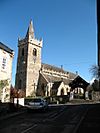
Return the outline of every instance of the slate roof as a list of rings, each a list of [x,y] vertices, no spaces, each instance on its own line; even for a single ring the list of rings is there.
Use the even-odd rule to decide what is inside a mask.
[[[61,68],[51,65],[43,63],[42,62],[42,66],[45,70],[46,69],[57,71],[60,72],[67,73],[69,73],[65,71]]]
[[[68,78],[67,80],[67,78],[63,78],[51,75],[49,75],[42,73],[42,75],[46,78],[48,82],[54,82],[52,83],[57,82],[62,82],[63,80],[64,84],[68,85],[71,81],[72,83],[72,80]]]
[[[61,68],[55,66],[42,63],[42,68],[55,71],[58,72],[65,73],[63,74],[68,74],[69,75],[69,79],[74,79],[76,76],[77,75],[71,72],[66,71]],[[48,80],[50,77],[49,75]],[[57,79],[57,81],[58,81],[58,80]]]
[[[69,86],[71,86],[71,88],[81,87],[85,89],[89,84],[88,82],[87,82],[82,78],[78,75],[70,84],[69,82]]]
[[[0,43],[0,49],[2,49],[11,54],[13,54],[13,50],[11,49],[1,42]]]

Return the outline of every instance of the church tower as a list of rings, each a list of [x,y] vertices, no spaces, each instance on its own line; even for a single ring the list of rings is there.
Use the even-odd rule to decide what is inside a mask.
[[[36,91],[39,77],[39,72],[41,68],[41,52],[42,44],[42,40],[38,40],[35,38],[33,24],[31,20],[26,34],[26,35],[24,39],[18,39],[18,53],[17,64],[16,81],[15,85],[16,89],[21,89],[25,90],[26,94],[26,96],[34,96],[36,95]]]

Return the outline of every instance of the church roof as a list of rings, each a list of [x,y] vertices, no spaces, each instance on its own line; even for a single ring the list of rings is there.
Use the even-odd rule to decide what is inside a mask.
[[[70,84],[69,82],[69,86],[74,89],[75,88],[80,87],[86,89],[86,87],[90,84],[88,82],[83,79],[83,78],[78,75]]]
[[[51,65],[43,63],[42,64],[42,68],[45,69],[49,70],[53,71],[51,70],[61,73],[68,74],[69,75],[69,79],[74,79],[76,76],[77,75],[71,72],[66,71],[61,68]]]
[[[13,54],[13,50],[11,49],[1,42],[0,43],[0,49],[2,49],[11,54]]]
[[[69,79],[64,78],[51,75],[49,75],[42,73],[42,74],[46,79],[48,82],[54,82],[52,83],[57,82],[62,82],[63,80],[64,84],[68,85],[71,81],[72,83],[72,80],[68,78]]]
[[[65,71],[61,68],[51,65],[43,63],[42,62],[42,66],[44,69],[48,69],[56,71],[63,72],[64,74]]]

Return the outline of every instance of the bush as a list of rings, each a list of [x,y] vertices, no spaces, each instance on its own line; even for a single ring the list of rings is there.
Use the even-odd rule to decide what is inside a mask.
[[[45,98],[49,104],[53,104],[62,103],[67,103],[69,100],[69,96],[67,95],[63,95],[61,96],[55,96],[47,97]]]

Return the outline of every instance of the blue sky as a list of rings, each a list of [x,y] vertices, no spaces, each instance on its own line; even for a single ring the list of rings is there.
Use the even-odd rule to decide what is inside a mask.
[[[0,0],[0,41],[7,45],[9,47],[14,50],[15,54],[13,62],[12,84],[14,85],[15,79],[16,68],[17,60],[17,56],[18,50],[17,46],[18,42],[18,37],[22,38],[25,37],[30,20],[32,18],[33,22],[35,33],[36,38],[43,38],[42,61],[42,62],[60,67],[63,65],[63,69],[74,73],[78,71],[79,75],[83,77],[85,80],[90,81],[92,76],[90,72],[89,71],[92,65],[97,64],[97,26],[96,21],[97,23],[96,16],[96,0]]]

